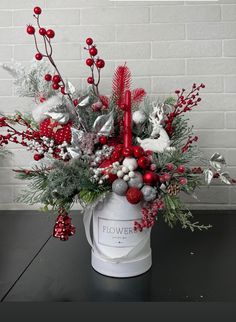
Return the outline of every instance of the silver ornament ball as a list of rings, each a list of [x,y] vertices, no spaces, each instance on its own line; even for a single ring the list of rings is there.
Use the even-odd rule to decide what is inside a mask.
[[[135,170],[134,175],[132,178],[131,177],[128,183],[129,186],[131,187],[135,187],[141,189],[141,188],[143,185],[143,178],[141,173],[136,171]]]
[[[141,189],[142,194],[143,192],[143,197],[145,201],[150,202],[148,201],[152,201],[156,199],[156,191],[153,187],[146,185]]]
[[[124,196],[125,195],[127,190],[128,190],[128,184],[122,179],[117,179],[113,182],[112,187],[112,191],[117,194],[121,196]]]

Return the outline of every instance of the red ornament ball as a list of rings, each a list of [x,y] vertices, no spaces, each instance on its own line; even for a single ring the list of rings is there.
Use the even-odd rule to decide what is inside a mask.
[[[115,151],[119,152],[120,153],[121,153],[124,147],[123,148],[123,144],[118,144],[116,145],[115,146]]]
[[[150,161],[147,157],[143,156],[142,157],[138,159],[138,166],[143,169],[145,169],[149,167],[150,163]]]
[[[88,58],[86,61],[87,66],[91,66],[89,67],[93,66],[94,62],[95,61],[91,58]]]
[[[29,25],[29,27],[28,25],[26,30],[28,34],[33,35],[35,32],[35,28],[33,26]]]
[[[101,136],[99,139],[99,143],[103,145],[107,144],[107,142],[108,140],[106,136]]]
[[[100,69],[104,68],[105,64],[105,61],[102,59],[98,59],[96,63],[97,68],[101,68]]]
[[[125,157],[131,157],[133,155],[132,148],[124,148],[122,151],[122,155]]]
[[[96,47],[94,46],[90,48],[89,51],[90,55],[92,56],[96,56],[98,52]]]
[[[53,82],[56,83],[60,83],[61,79],[59,75],[54,75],[53,78]]]
[[[41,160],[44,156],[41,154],[35,154],[34,156],[34,160],[37,161]]]
[[[111,161],[114,162],[119,161],[121,157],[120,152],[116,151],[114,151],[111,156]]]
[[[178,165],[177,171],[180,175],[181,174],[185,173],[186,169],[185,166],[181,165],[179,167]]]
[[[91,38],[87,38],[86,41],[87,45],[89,45],[89,46],[93,44],[93,39]]]
[[[51,39],[54,38],[55,34],[55,33],[52,29],[48,29],[46,35],[47,33],[47,37]]]
[[[44,78],[45,78],[46,81],[51,81],[52,80],[52,76],[50,74],[46,74]]]
[[[36,53],[35,55],[35,59],[38,60],[42,60],[43,56],[41,53]]]
[[[138,204],[141,200],[143,196],[142,192],[137,188],[135,187],[131,187],[131,189],[130,187],[126,193],[126,197],[129,203],[134,204]]]
[[[87,80],[88,84],[94,84],[94,78],[92,77],[88,77]]]
[[[140,158],[141,157],[144,155],[144,149],[140,146],[133,146],[133,153],[136,158]]]
[[[43,36],[45,36],[47,32],[45,28],[40,28],[39,30],[39,34]]]
[[[77,106],[79,102],[78,99],[74,99],[73,102],[74,106],[76,107]]]
[[[60,87],[61,86],[57,83],[53,83],[52,86],[52,87],[54,90],[58,90]]]
[[[143,179],[144,183],[148,185],[155,185],[158,179],[158,177],[156,173],[149,171],[145,173],[144,172]]]
[[[35,7],[34,9],[34,13],[37,15],[40,15],[42,11],[43,10],[39,7]]]

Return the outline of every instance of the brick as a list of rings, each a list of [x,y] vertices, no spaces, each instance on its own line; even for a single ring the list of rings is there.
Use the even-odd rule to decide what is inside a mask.
[[[0,189],[1,203],[11,203],[13,200],[13,187],[9,185],[0,185]]]
[[[223,43],[223,50],[224,56],[235,57],[236,55],[236,40],[225,40]]]
[[[233,5],[223,5],[221,11],[222,9],[222,20],[225,21],[236,21],[236,3]]]
[[[232,129],[236,129],[236,112],[227,112],[226,115],[226,128]]]
[[[0,27],[8,27],[12,25],[12,12],[10,11],[0,11]]]
[[[81,9],[81,25],[90,25],[92,21],[96,25],[101,25],[106,24],[104,25],[123,24],[141,24],[149,22],[149,9],[146,7],[139,8],[141,7],[118,7],[114,8],[104,7],[96,8]]]
[[[158,76],[175,75],[183,75],[185,72],[185,67],[184,60],[168,60],[161,59],[157,60],[135,61],[130,61],[129,63],[129,67],[131,71],[134,76],[155,76],[160,75]],[[121,64],[124,62],[120,62]]]
[[[197,22],[208,21],[206,22],[215,21],[220,21],[220,6],[207,6],[206,4],[201,6],[200,5],[196,6],[156,6],[151,8],[151,22],[192,22],[199,21]]]
[[[7,153],[4,155],[0,157],[0,168],[8,167],[12,167],[13,165],[13,156],[7,148],[8,153]],[[0,178],[0,184],[1,182],[1,176]]]
[[[203,93],[201,94],[202,100],[200,107],[201,106],[203,110],[226,111],[231,110],[235,111],[236,107],[236,94],[205,94]]]
[[[142,43],[106,43],[101,44],[99,53],[100,52],[103,58],[104,57],[106,61],[107,60],[126,59],[149,59],[151,56],[151,47],[150,43],[146,43],[142,42]],[[83,55],[84,58],[88,56],[87,52],[85,51],[84,50]]]
[[[187,62],[187,73],[190,74],[194,75],[219,74],[236,74],[236,58],[203,58],[201,59],[188,59]]]
[[[146,1],[148,0],[142,1],[127,1],[129,0],[122,1],[118,1],[112,0],[115,2],[116,6],[147,6],[151,7],[154,6],[158,6],[163,5],[163,0],[161,1],[156,1],[158,0],[152,1]],[[164,2],[165,6],[179,5],[183,5],[184,3],[184,1],[171,1],[169,0]]]
[[[12,60],[11,59],[13,56],[13,47],[11,46],[0,46],[0,60],[1,62],[6,61]]]
[[[211,40],[214,39],[234,39],[236,36],[236,23],[234,22],[224,22],[220,23],[197,23],[188,24],[187,27],[187,39],[202,39],[200,40],[207,39]]]
[[[233,150],[233,147],[232,149],[228,149],[227,152],[227,156],[226,160],[228,165],[231,166],[235,166],[236,164],[236,146]]]
[[[82,49],[80,44],[72,43],[73,44],[67,43],[63,43],[65,44],[54,44],[53,47],[53,56],[55,60],[55,61],[62,60],[66,61],[69,60],[77,60],[81,59],[81,53]],[[29,45],[15,45],[14,48],[14,59],[18,61],[31,61],[35,51],[34,47],[34,43]]]
[[[43,13],[40,18],[41,27],[42,26],[51,26],[49,27],[56,25],[78,25],[80,21],[79,22],[80,13],[78,9],[62,9],[64,10],[56,9],[51,10],[49,9],[43,9]],[[33,21],[32,14],[32,9],[30,10],[17,10],[13,12],[13,25],[16,26],[24,26],[26,25],[25,21]]]
[[[118,26],[116,27],[117,37],[117,41],[131,41],[129,42],[143,41],[174,40],[178,39],[180,40],[185,39],[185,31],[184,24],[145,24],[143,25],[130,25]]]
[[[178,88],[183,88],[190,89],[192,84],[195,82],[195,83],[199,84],[203,82],[206,86],[204,90],[204,93],[213,93],[222,92],[223,90],[223,81],[222,77],[218,76],[174,76],[170,76],[168,77],[153,77],[152,80],[152,91],[155,93],[170,93],[168,94],[174,95],[174,91]]]
[[[225,76],[224,79],[225,92],[228,93],[235,93],[236,85],[236,76]]]
[[[235,131],[231,130],[195,130],[196,135],[200,136],[199,137],[199,146],[202,147],[209,147],[214,148],[212,147],[219,148],[232,148],[236,146],[236,140]]]
[[[32,98],[18,97],[1,97],[0,95],[0,101],[1,111],[2,111],[8,114],[12,114],[17,110],[19,110],[23,112],[30,112],[32,109],[32,105],[33,103]]]
[[[189,118],[189,125],[193,125],[195,129],[223,129],[224,127],[224,113],[216,112],[192,112],[192,113],[185,116],[188,118]]]
[[[45,7],[45,0],[26,0],[22,1],[10,0],[1,0],[0,3],[0,9],[21,9],[28,8],[28,9],[32,8],[37,5],[38,6],[43,7],[41,8]]]
[[[196,192],[196,196],[197,196],[199,200],[198,202],[204,204],[225,204],[229,202],[229,188],[224,186],[212,186],[206,187],[208,186],[204,186],[200,187]],[[186,203],[196,203],[196,199],[185,194],[182,194],[181,197],[182,201]]]
[[[46,0],[46,7],[49,8],[78,8],[91,7],[110,6],[114,6],[114,3],[108,0],[66,0],[56,0],[52,1],[50,0]]]
[[[152,48],[152,57],[155,58],[177,58],[177,57],[181,58],[190,57],[190,58],[195,57],[213,57],[222,55],[221,45],[221,41],[176,41],[174,42],[154,42]]]

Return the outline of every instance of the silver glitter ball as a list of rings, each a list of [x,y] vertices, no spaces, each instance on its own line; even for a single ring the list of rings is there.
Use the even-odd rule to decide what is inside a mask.
[[[141,189],[141,188],[143,185],[143,179],[142,174],[137,171],[134,172],[134,177],[129,179],[128,185],[131,187],[135,187]]]
[[[141,191],[143,194],[143,196],[144,200],[150,202],[148,201],[152,201],[156,199],[156,194],[157,194],[155,189],[153,187],[146,185],[141,189]]]
[[[117,179],[113,182],[112,187],[112,191],[117,194],[121,196],[124,196],[125,195],[128,188],[128,184],[122,179]]]

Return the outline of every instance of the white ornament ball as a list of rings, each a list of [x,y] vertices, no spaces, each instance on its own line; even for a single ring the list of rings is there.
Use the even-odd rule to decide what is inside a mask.
[[[129,177],[132,178],[136,177],[135,176],[135,172],[134,171],[130,171],[129,173]]]
[[[136,124],[141,124],[145,122],[146,118],[145,114],[143,112],[139,111],[135,111],[132,116],[133,122]]]
[[[156,191],[153,187],[146,185],[141,189],[141,191],[143,194],[143,196],[144,200],[150,202],[148,201],[152,201],[156,199]]]
[[[124,181],[129,181],[130,179],[129,175],[125,175],[123,178]]]
[[[130,171],[136,170],[138,166],[137,160],[135,158],[127,157],[126,157],[123,162],[123,166],[127,167]]]
[[[143,179],[142,174],[136,171],[134,172],[134,176],[132,179],[131,177],[128,183],[130,187],[135,187],[141,189],[141,188],[143,185]]]
[[[128,185],[124,180],[120,179],[116,179],[112,184],[112,191],[117,194],[121,196],[124,196],[125,195],[128,188]]]
[[[128,167],[124,166],[123,165],[122,170],[124,173],[128,173],[129,171]]]
[[[118,170],[117,172],[117,176],[118,178],[122,178],[124,175],[123,171],[122,170]]]

